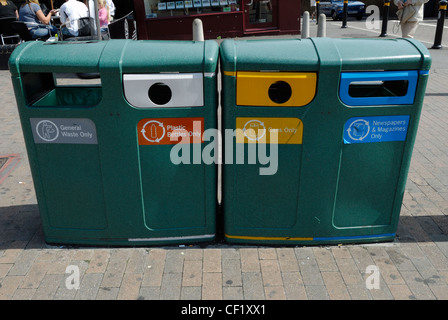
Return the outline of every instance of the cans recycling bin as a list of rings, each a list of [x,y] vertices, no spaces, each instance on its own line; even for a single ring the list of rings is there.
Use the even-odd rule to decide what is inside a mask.
[[[224,135],[223,198],[224,235],[227,242],[269,244],[319,244],[390,241],[395,237],[413,147],[415,139],[431,62],[428,50],[417,41],[406,39],[344,39],[313,38],[302,40],[225,40],[220,47],[223,92],[222,99],[223,127],[234,133]]]
[[[16,49],[10,59],[10,68],[46,241],[50,243],[109,245],[150,245],[210,241],[215,238],[217,199],[217,170],[215,164],[205,164],[196,154],[214,142],[203,143],[202,134],[206,129],[217,129],[217,85],[216,72],[219,50],[216,42],[111,40],[99,42],[57,43],[27,42]],[[99,74],[101,85],[64,85],[55,80],[61,74]]]

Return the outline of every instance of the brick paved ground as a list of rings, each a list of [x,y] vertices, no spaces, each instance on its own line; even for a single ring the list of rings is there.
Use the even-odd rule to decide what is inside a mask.
[[[44,242],[26,153],[8,71],[0,71],[0,156],[14,154],[21,158],[6,176],[0,179],[0,299],[73,299],[77,300],[144,299],[187,299],[191,300],[234,299],[268,300],[273,299],[419,299],[448,299],[448,107],[448,70],[437,64],[431,71],[427,92],[403,203],[397,239],[392,243],[336,246],[286,247],[233,246],[220,244],[204,247],[92,248],[74,248],[50,246]],[[379,289],[368,289],[365,283],[370,274],[365,269],[372,265],[378,268],[380,276]],[[75,273],[66,273],[66,268],[71,265],[79,267],[80,289],[68,289],[66,281]]]

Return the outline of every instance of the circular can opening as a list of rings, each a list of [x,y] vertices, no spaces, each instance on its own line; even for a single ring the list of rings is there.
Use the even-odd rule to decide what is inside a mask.
[[[151,101],[155,104],[160,105],[164,105],[168,103],[171,100],[172,96],[172,92],[170,88],[170,87],[163,83],[155,83],[149,88],[148,92],[148,96]]]
[[[292,90],[290,86],[287,82],[283,81],[277,81],[270,86],[268,92],[269,98],[274,102],[280,104],[287,102],[291,97],[292,93]]]

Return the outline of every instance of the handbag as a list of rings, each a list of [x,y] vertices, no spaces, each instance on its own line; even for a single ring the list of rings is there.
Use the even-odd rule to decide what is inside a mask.
[[[78,36],[90,36],[91,34],[91,28],[90,17],[84,17],[86,18],[82,18],[78,19]]]
[[[412,17],[416,14],[416,11],[413,5],[408,5],[401,9],[397,10],[396,14],[397,14],[398,19],[400,20],[400,24],[404,24],[405,23]]]

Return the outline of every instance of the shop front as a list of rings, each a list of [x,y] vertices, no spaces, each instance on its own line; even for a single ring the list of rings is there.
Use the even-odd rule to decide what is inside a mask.
[[[192,23],[195,18],[200,18],[203,25],[205,39],[213,39],[219,37],[238,37],[261,34],[269,35],[282,34],[298,34],[300,30],[300,19],[301,13],[300,0],[192,0],[176,1],[154,0],[134,0],[134,9],[139,39],[152,39],[177,40],[192,39]]]

